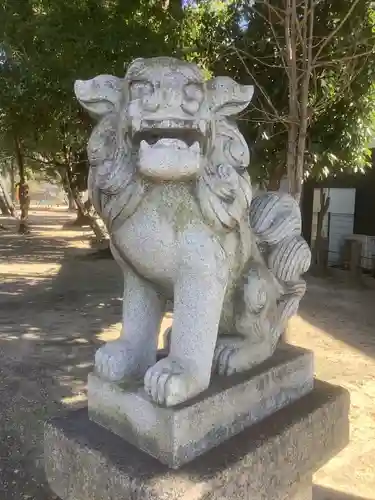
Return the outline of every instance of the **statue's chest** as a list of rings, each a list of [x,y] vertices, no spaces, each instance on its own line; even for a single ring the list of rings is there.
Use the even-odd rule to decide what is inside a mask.
[[[141,274],[150,279],[174,281],[179,262],[181,239],[182,233],[192,227],[203,228],[204,226],[198,205],[188,186],[159,185],[155,187],[146,196],[136,211],[112,236],[113,241],[127,261]]]

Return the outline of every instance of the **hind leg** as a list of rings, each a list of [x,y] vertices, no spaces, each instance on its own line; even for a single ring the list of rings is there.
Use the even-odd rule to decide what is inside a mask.
[[[231,375],[238,372],[246,371],[268,359],[273,353],[275,346],[267,339],[257,341],[251,337],[235,336],[225,336],[219,338],[215,349],[214,362],[214,370],[221,375]]]
[[[301,296],[304,294],[306,287],[305,283],[301,280],[288,285],[287,292],[279,299],[278,303],[265,310],[263,315],[257,321],[253,322],[250,315],[242,317],[237,323],[237,329],[243,334],[235,336],[223,336],[218,339],[217,345],[215,350],[214,365],[217,372],[222,375],[230,375],[234,373],[247,370],[263,362],[273,354],[278,344],[281,335],[285,329],[288,321],[297,311]]]
[[[230,375],[237,372],[245,371],[261,363],[273,354],[276,344],[273,338],[273,330],[271,324],[276,308],[276,295],[272,289],[272,285],[268,280],[264,266],[254,263],[250,269],[246,281],[241,287],[241,296],[234,299],[234,304],[240,307],[240,311],[233,311],[232,325],[228,331],[232,331],[235,335],[222,335],[218,340],[215,350],[214,363],[215,371],[222,375]]]

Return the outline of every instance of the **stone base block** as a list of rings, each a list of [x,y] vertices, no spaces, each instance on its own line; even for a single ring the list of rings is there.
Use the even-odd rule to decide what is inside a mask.
[[[264,418],[308,393],[313,389],[313,353],[290,345],[278,349],[272,358],[250,371],[229,377],[214,376],[210,388],[191,401],[173,408],[163,408],[153,403],[144,392],[143,384],[121,385],[104,381],[93,374],[89,376],[88,387],[88,409],[90,419],[103,426],[172,468],[177,468]]]
[[[313,391],[309,394],[243,431],[217,447],[177,470],[173,470],[90,420],[86,409],[71,412],[67,416],[54,419],[45,425],[45,467],[48,480],[53,491],[63,500],[122,500],[128,498],[140,500],[214,500],[235,499],[310,500],[312,474],[347,444],[349,428],[348,418],[349,406],[349,396],[346,390],[317,381]]]

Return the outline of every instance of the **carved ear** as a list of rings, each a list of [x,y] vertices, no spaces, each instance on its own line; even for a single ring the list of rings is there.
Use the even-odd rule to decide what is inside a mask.
[[[77,80],[74,85],[75,95],[80,103],[93,117],[97,119],[101,118],[110,112],[118,108],[121,98],[123,83],[122,79],[109,75],[100,75],[90,80]]]
[[[131,63],[126,70],[125,80],[131,80],[133,76],[140,72],[144,67],[145,65],[145,59],[143,58],[135,58]]]
[[[250,85],[243,85],[237,84],[234,80],[229,77],[217,77],[207,82],[207,87],[211,110],[216,114],[228,116],[237,114],[248,106],[252,98],[254,91],[254,87]]]

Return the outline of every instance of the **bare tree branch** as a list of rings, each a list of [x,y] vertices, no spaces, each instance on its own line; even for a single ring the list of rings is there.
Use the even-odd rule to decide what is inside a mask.
[[[317,52],[313,60],[313,65],[315,65],[320,55],[323,50],[332,39],[345,24],[349,18],[351,14],[359,2],[359,0],[354,0],[351,6],[346,14],[339,24],[327,37],[322,40],[320,47]]]
[[[374,49],[357,54],[353,54],[349,56],[344,56],[339,58],[327,60],[328,61],[322,61],[319,63],[314,65],[313,68],[324,67],[332,66],[338,63],[341,63],[346,61],[350,61],[371,55],[375,55],[375,47]]]
[[[254,75],[249,69],[244,60],[244,59],[238,49],[234,46],[233,45],[233,49],[237,56],[240,60],[245,70],[252,79],[262,94],[269,105],[272,109],[276,117],[277,116],[281,121],[281,118],[276,108],[273,104],[272,101],[269,96],[264,89],[260,84]]]
[[[268,9],[269,16],[268,18],[266,17],[256,9],[252,6],[250,7],[253,12],[254,12],[266,22],[267,22],[271,30],[280,55],[281,60],[283,64],[284,69],[287,71],[287,63],[285,59],[284,52],[280,44],[276,33],[274,27],[272,20],[270,19],[270,15],[271,9],[274,13],[275,9],[275,8],[270,5],[266,0],[261,0],[261,4],[262,2]],[[281,17],[281,19],[282,24],[284,20]]]
[[[252,55],[251,53],[246,51],[242,49],[236,48],[237,51],[247,57],[254,60],[260,64],[270,68],[284,69],[284,66],[272,64],[270,64],[264,61],[265,58],[262,59]]]

